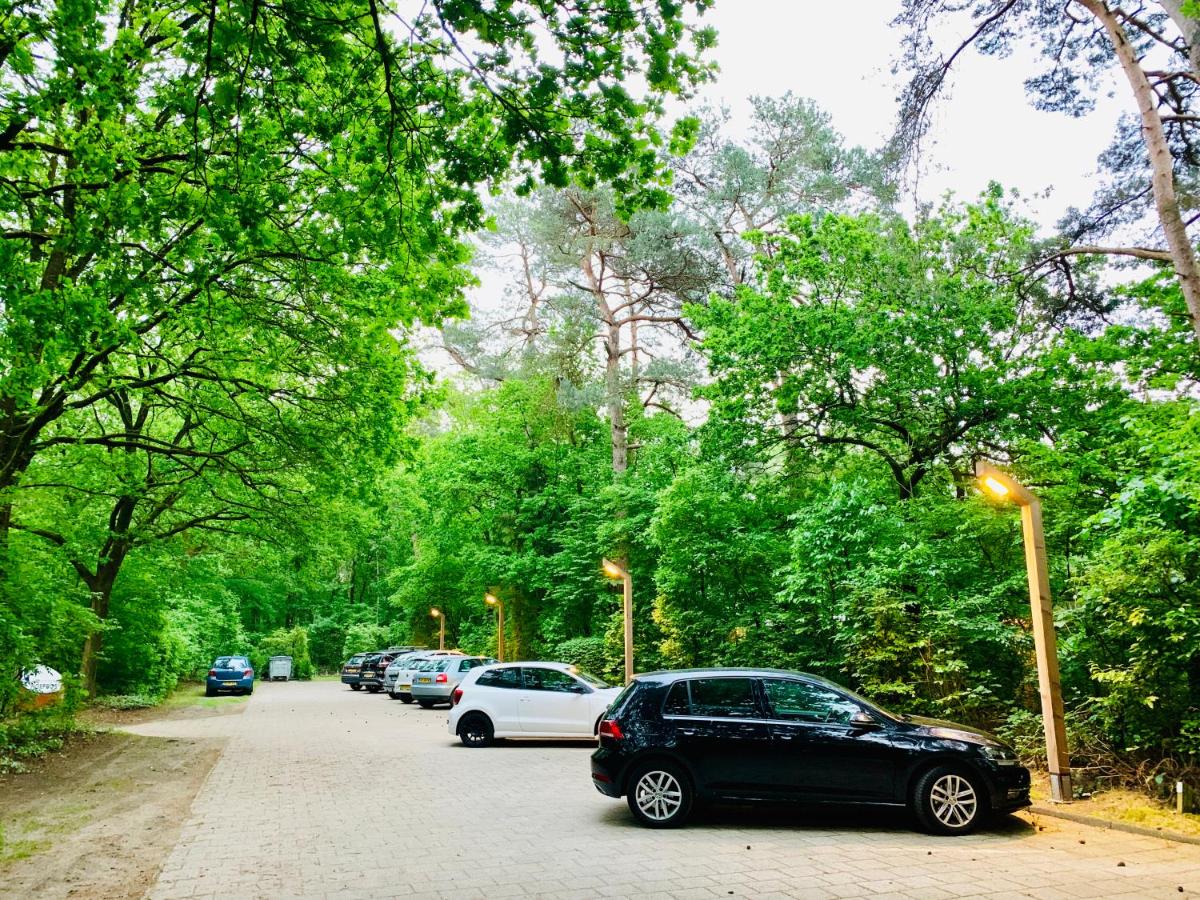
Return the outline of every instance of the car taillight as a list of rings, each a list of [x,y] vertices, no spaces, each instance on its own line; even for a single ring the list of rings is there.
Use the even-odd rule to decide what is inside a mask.
[[[606,719],[601,722],[599,730],[599,736],[604,737],[609,737],[615,740],[623,740],[624,736],[620,727],[616,721],[612,719]]]
[[[249,677],[254,675],[252,674],[254,674],[252,669],[246,669],[243,674],[244,677]]]
[[[446,673],[440,673],[436,676],[435,681],[437,683],[447,683],[448,679]]]
[[[215,677],[217,673],[216,672],[215,667],[214,669],[210,669],[208,673],[209,676],[213,676]]]
[[[452,705],[457,705],[461,699],[463,695],[463,688],[456,688],[452,694]]]

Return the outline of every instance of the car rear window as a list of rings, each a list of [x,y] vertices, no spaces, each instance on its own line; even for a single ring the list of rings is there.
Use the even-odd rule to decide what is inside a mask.
[[[684,681],[679,681],[672,685],[664,701],[663,710],[663,715],[690,715],[690,702],[688,692],[688,683]]]
[[[519,669],[515,667],[506,667],[490,670],[481,674],[477,680],[475,685],[501,688],[518,688],[522,687]]]
[[[755,698],[752,678],[710,678],[691,680],[688,684],[690,699],[690,715],[704,717],[756,718],[760,715]]]

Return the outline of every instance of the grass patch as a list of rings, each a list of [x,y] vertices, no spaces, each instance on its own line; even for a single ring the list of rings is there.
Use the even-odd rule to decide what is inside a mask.
[[[1065,807],[1067,811],[1078,814],[1191,836],[1200,837],[1200,814],[1174,812],[1174,807],[1140,792],[1123,788],[1115,788],[1095,793],[1085,799],[1078,800]],[[1036,773],[1030,794],[1035,802],[1049,802],[1049,791],[1047,782]]]

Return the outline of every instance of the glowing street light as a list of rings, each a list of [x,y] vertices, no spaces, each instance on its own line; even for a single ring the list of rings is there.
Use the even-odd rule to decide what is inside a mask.
[[[633,592],[631,575],[627,569],[606,558],[602,562],[602,570],[607,577],[614,580],[622,580],[624,585],[624,604],[623,608],[624,632],[625,683],[629,682],[633,675],[633,621],[632,600]]]
[[[1060,803],[1072,800],[1071,774],[1060,679],[1040,501],[1035,495],[1010,476],[984,461],[977,461],[975,470],[982,487],[997,499],[1013,501],[1020,507],[1031,608],[1040,693],[1052,798]]]
[[[497,630],[497,657],[500,662],[504,662],[504,611],[503,602],[496,596],[489,592],[485,594],[484,600],[487,604],[496,607],[498,617]]]
[[[445,650],[445,614],[439,609],[435,607],[430,610],[431,616],[438,619],[440,623],[439,632],[439,650]]]

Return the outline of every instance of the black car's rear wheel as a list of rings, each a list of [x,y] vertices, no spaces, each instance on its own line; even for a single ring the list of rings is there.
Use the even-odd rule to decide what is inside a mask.
[[[359,684],[350,684],[349,686],[353,691],[357,691],[361,690],[361,685]]]
[[[925,830],[935,834],[954,835],[970,833],[984,822],[987,812],[987,795],[978,780],[964,769],[949,765],[942,765],[933,768],[919,778],[914,788],[913,810],[920,824]]]
[[[458,733],[463,744],[469,747],[488,747],[494,742],[494,728],[489,718],[481,713],[469,713],[459,722]]]
[[[687,775],[677,764],[666,761],[655,761],[638,766],[629,781],[627,800],[630,809],[637,820],[648,827],[659,828],[678,827],[684,823],[690,814],[694,800],[694,793]]]

